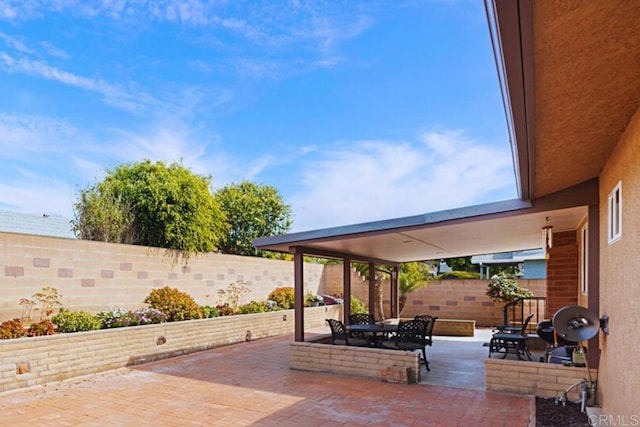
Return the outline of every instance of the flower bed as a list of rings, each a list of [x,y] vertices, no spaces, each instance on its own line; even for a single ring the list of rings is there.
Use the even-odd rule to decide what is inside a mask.
[[[0,341],[0,391],[4,391],[37,385],[93,373],[147,362],[236,343],[272,336],[294,333],[294,310],[280,311],[138,326],[7,340]],[[305,308],[305,326],[309,328],[324,326],[326,317],[340,318],[342,310],[342,305]]]

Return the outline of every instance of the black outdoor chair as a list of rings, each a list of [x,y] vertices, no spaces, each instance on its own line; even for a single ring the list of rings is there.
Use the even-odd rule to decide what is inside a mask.
[[[517,329],[508,328],[508,329],[504,328],[493,334],[489,344],[489,359],[493,353],[500,353],[504,350],[503,360],[509,354],[515,354],[519,360],[522,360],[522,356],[526,356],[528,360],[532,360],[527,344],[529,337],[526,331],[529,323],[535,313],[531,313],[525,320],[521,327]]]
[[[375,324],[375,319],[373,315],[372,314],[364,313],[357,313],[353,314],[349,314],[349,324]]]
[[[360,325],[375,324],[375,319],[372,314],[364,313],[356,313],[352,314],[349,314],[349,325]],[[372,341],[374,337],[373,334],[368,334],[363,332],[355,331],[350,331],[350,337],[356,338],[367,339]]]
[[[425,346],[432,346],[433,342],[432,337],[435,324],[438,317],[427,315],[416,315],[413,320],[418,320],[426,323],[426,328],[424,332],[423,341]],[[426,350],[425,352],[425,357],[424,361],[427,371],[430,371],[429,363],[426,357]]]
[[[332,344],[336,345],[365,346],[369,346],[369,340],[367,339],[358,338],[350,337],[348,332],[343,322],[335,319],[326,319],[330,327],[332,336]]]
[[[381,342],[384,348],[396,350],[410,351],[421,350],[425,365],[428,371],[430,370],[426,356],[425,340],[424,336],[428,326],[426,321],[413,319],[408,321],[400,321],[394,339]]]
[[[416,315],[413,320],[421,320],[427,322],[427,328],[425,333],[424,342],[425,340],[425,345],[432,346],[432,337],[435,324],[438,317],[427,315]]]

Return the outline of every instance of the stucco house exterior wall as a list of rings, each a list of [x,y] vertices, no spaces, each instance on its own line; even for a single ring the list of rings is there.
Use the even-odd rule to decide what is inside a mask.
[[[601,332],[599,337],[601,350],[600,371],[598,383],[601,402],[606,413],[623,416],[628,420],[639,415],[640,389],[640,354],[637,350],[640,331],[640,270],[637,265],[640,253],[640,182],[640,109],[635,113],[626,130],[607,162],[600,176],[600,315],[610,315],[610,333],[607,337]],[[621,181],[622,207],[622,235],[620,239],[612,243],[607,242],[608,194]]]

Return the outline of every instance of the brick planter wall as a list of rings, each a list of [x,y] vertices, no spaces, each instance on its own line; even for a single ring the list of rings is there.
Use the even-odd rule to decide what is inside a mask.
[[[559,397],[569,386],[580,381],[588,376],[586,368],[568,367],[559,364],[497,359],[485,359],[485,386],[487,391],[496,391],[539,396],[545,398]],[[568,395],[569,399],[576,400],[580,397],[574,388],[573,392]],[[592,377],[596,378],[597,370],[591,369]]]
[[[391,350],[368,348],[321,344],[306,342],[294,342],[290,344],[289,363],[290,369],[358,376],[383,380],[387,382],[401,382],[416,383],[420,381],[420,357],[418,353]],[[404,375],[400,374],[404,371]]]
[[[207,319],[93,331],[0,341],[0,391],[33,386],[83,375],[147,362],[217,347],[271,336],[294,333],[294,310],[232,316]],[[309,329],[324,326],[326,317],[341,318],[342,305],[334,305],[305,309],[305,324]]]

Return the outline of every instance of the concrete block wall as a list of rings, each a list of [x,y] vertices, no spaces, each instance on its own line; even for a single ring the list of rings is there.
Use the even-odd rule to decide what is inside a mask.
[[[307,342],[292,342],[290,346],[290,358],[289,363],[290,369],[358,376],[382,380],[383,372],[388,372],[386,368],[393,367],[397,370],[404,368],[409,368],[410,382],[415,383],[420,381],[420,361],[418,353],[390,350],[322,344]]]
[[[216,318],[94,331],[0,341],[0,391],[40,385],[69,378],[142,363],[231,344],[283,334],[292,334],[294,330],[294,310],[221,317]],[[326,317],[338,318],[343,310],[341,305],[329,306],[305,309],[305,325],[309,328],[324,327]]]
[[[419,314],[429,314],[440,318],[470,320],[475,320],[477,326],[485,327],[503,324],[503,303],[496,303],[486,296],[487,280],[443,280],[434,282],[409,294],[406,304],[400,317],[410,318]],[[324,270],[322,285],[325,293],[334,293],[338,295],[342,293],[342,265],[326,265]],[[356,272],[352,272],[352,295],[364,301],[368,301],[368,282]],[[534,296],[547,297],[546,280],[542,279],[518,280],[520,285],[532,291]],[[389,312],[389,300],[384,301],[387,316]],[[387,282],[384,286],[387,298],[389,287]]]
[[[278,287],[294,285],[293,263],[286,261],[210,253],[190,256],[186,264],[175,261],[170,252],[157,248],[7,233],[0,232],[0,321],[21,316],[22,312],[19,302],[20,298],[29,298],[45,286],[55,287],[62,296],[63,307],[74,310],[81,309],[92,312],[116,308],[135,309],[144,307],[143,301],[152,289],[167,286],[189,293],[200,305],[214,305],[225,302],[219,297],[218,291],[241,279],[251,291],[242,296],[242,304],[253,300],[264,301],[272,290]],[[324,267],[319,264],[304,264],[305,289],[313,293],[318,293]]]
[[[569,367],[557,364],[497,359],[485,359],[485,387],[487,391],[496,391],[539,396],[545,398],[559,397],[568,387],[588,377],[587,368]],[[568,397],[573,400],[579,400],[580,386],[572,390]],[[597,377],[597,370],[591,369],[592,378]]]
[[[163,249],[7,233],[0,233],[0,321],[21,316],[20,298],[29,298],[46,286],[55,287],[62,296],[63,307],[74,310],[81,309],[92,312],[115,308],[136,309],[144,306],[143,301],[152,289],[167,286],[189,293],[200,305],[214,305],[224,302],[217,293],[239,280],[245,281],[251,292],[242,296],[242,304],[254,300],[266,300],[269,293],[278,286],[293,286],[293,262],[210,253],[191,256],[186,265],[177,262]],[[401,317],[412,317],[417,314],[430,314],[440,318],[474,320],[477,326],[491,326],[502,323],[502,304],[492,302],[485,294],[487,280],[447,280],[433,283],[410,294]],[[342,291],[342,265],[307,264],[304,268],[305,292],[340,295]],[[352,269],[353,295],[365,301],[369,298],[367,281]],[[521,280],[521,284],[539,296],[547,296],[546,280]],[[389,300],[384,303],[389,314]],[[37,320],[40,315],[36,313],[32,317]]]

